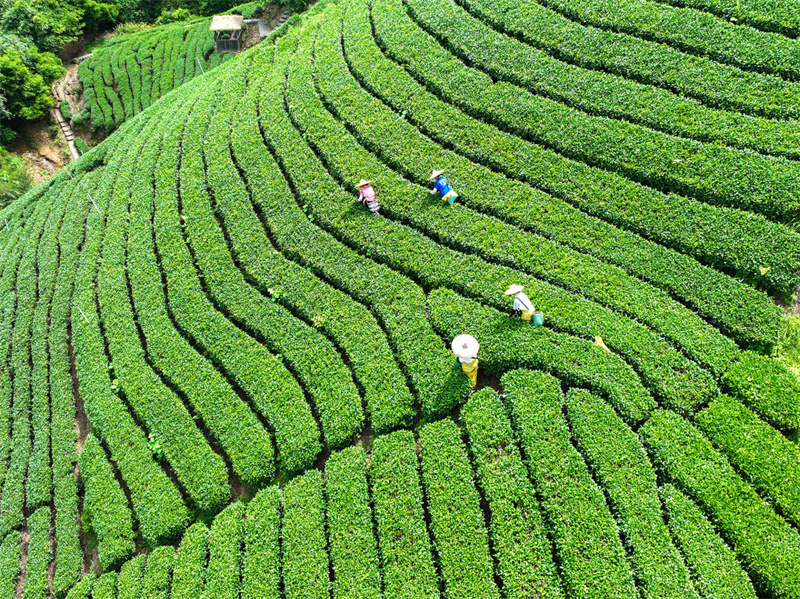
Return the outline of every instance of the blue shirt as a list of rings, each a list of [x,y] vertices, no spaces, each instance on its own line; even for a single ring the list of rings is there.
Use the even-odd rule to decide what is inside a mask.
[[[443,197],[452,190],[451,189],[445,177],[441,175],[435,180],[434,187]]]

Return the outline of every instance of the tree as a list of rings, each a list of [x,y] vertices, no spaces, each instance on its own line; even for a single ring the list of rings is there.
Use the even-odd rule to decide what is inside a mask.
[[[0,4],[1,13],[0,30],[30,39],[40,51],[59,52],[66,43],[76,40],[86,27],[100,27],[114,25],[120,16],[120,3],[126,0],[5,0],[5,4]],[[134,2],[134,4],[161,4],[157,1],[152,2]]]
[[[10,143],[15,139],[17,135],[15,131],[3,123],[11,116],[6,107],[7,102],[5,96],[0,92],[0,147]]]
[[[138,22],[151,23],[160,15],[165,3],[161,0],[152,0],[148,1],[136,0],[114,0],[119,10],[118,23]]]
[[[198,12],[203,15],[209,15],[221,13],[226,11],[239,2],[232,2],[229,0],[200,0],[199,3],[200,7]]]
[[[113,24],[117,21],[120,11],[116,3],[102,2],[94,0],[85,0],[84,7],[84,22],[87,27],[100,27]]]
[[[206,16],[224,13],[236,6],[243,4],[247,0],[163,0],[162,4],[164,11],[171,11],[182,8],[190,11],[191,13]],[[307,3],[309,0],[301,0]],[[264,5],[268,2],[265,0]],[[279,0],[285,2],[287,0]]]
[[[184,8],[177,8],[172,10],[164,9],[161,14],[155,22],[156,25],[163,25],[175,22],[188,20],[192,18],[192,15],[188,9]]]
[[[0,147],[0,209],[6,206],[26,192],[31,186],[31,180],[23,161],[20,157],[8,153],[7,151]]]
[[[52,100],[50,96],[50,84],[65,73],[60,61],[55,55],[47,52],[39,52],[31,45],[15,36],[0,35],[0,87],[5,98],[5,109],[11,117],[16,117],[28,120],[35,120],[45,115],[48,108],[52,106]]]
[[[58,53],[66,43],[76,40],[82,29],[84,12],[82,2],[78,5],[66,0],[8,0],[8,5],[2,16],[0,28],[4,32],[14,34],[31,40],[40,51],[44,51]]]

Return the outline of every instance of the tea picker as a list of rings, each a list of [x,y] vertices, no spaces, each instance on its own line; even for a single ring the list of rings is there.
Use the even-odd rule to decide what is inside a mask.
[[[372,181],[370,180],[365,180],[362,178],[356,186],[360,190],[359,195],[360,201],[374,214],[378,214],[380,207],[378,201],[377,201],[375,192],[371,185]]]
[[[450,187],[448,181],[443,175],[443,171],[439,170],[433,170],[431,175],[428,180],[434,182],[433,189],[429,192],[432,194],[440,193],[441,199],[451,205],[458,198],[458,194]]]
[[[513,310],[520,312],[521,321],[533,321],[534,326],[539,326],[543,325],[543,312],[535,310],[535,307],[526,294],[522,292],[525,286],[513,284],[505,291],[505,295],[514,297]]]
[[[477,354],[479,349],[479,343],[472,335],[463,334],[454,338],[451,344],[451,351],[455,354],[457,363],[461,365],[462,371],[467,375],[473,388],[477,385],[478,364]]]

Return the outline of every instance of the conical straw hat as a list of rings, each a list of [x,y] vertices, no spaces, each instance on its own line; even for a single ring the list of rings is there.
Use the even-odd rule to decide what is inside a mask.
[[[476,356],[480,347],[478,341],[470,335],[463,334],[454,338],[451,344],[451,349],[456,356],[463,358],[472,358]]]
[[[509,288],[505,291],[505,295],[514,295],[520,292],[524,289],[524,286],[516,284],[513,284],[509,286]]]
[[[444,171],[440,170],[433,170],[431,175],[428,180],[433,181],[437,179]]]
[[[372,181],[370,180],[365,180],[362,178],[355,186],[359,188],[365,186],[363,185],[368,185],[372,183]]]

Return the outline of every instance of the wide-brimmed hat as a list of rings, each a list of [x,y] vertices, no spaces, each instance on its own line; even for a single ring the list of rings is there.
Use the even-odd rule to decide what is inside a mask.
[[[433,170],[431,175],[428,180],[433,181],[443,174],[444,170]]]
[[[454,338],[451,344],[451,349],[456,356],[463,358],[472,358],[476,356],[480,347],[478,341],[470,335],[466,334],[462,334]]]
[[[524,286],[516,284],[512,284],[505,292],[505,295],[515,295],[520,292],[524,289]]]
[[[362,178],[356,185],[356,187],[360,188],[362,186],[371,184],[373,182],[370,180],[365,180]]]

